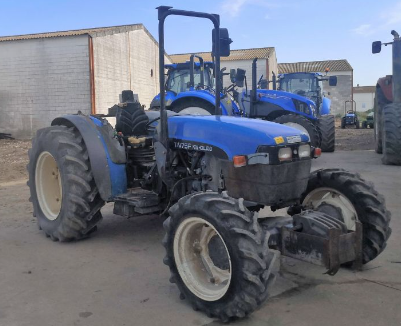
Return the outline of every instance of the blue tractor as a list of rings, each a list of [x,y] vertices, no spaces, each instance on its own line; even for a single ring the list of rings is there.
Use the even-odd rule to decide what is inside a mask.
[[[360,129],[360,124],[359,119],[356,112],[356,102],[353,100],[346,100],[344,104],[344,115],[341,120],[341,128],[344,129],[349,126],[355,127],[356,129]],[[347,106],[348,102],[350,106],[347,110]]]
[[[221,110],[224,115],[239,116],[262,119],[288,125],[300,130],[309,136],[314,147],[321,147],[323,151],[330,152],[334,151],[335,140],[334,123],[334,116],[322,113],[328,111],[330,104],[328,98],[323,98],[323,106],[318,99],[304,97],[306,94],[295,94],[283,91],[260,89],[264,83],[262,77],[256,82],[256,59],[254,59],[252,67],[252,90],[248,90],[245,71],[240,69],[230,71],[230,77],[232,84],[221,91]],[[169,109],[180,114],[215,114],[214,105],[215,92],[213,75],[215,70],[212,62],[204,62],[202,58],[192,55],[187,63],[165,65],[168,71],[168,77],[166,85],[166,104]],[[157,95],[152,101],[150,105],[151,110],[158,110],[160,106],[160,95]],[[291,81],[286,81],[280,79],[284,87],[291,85]],[[330,80],[330,84],[336,83],[336,77],[332,76]],[[241,87],[244,91],[238,92],[236,87]],[[194,62],[195,58],[199,58],[199,62]],[[220,75],[226,74],[222,71]]]
[[[335,117],[330,113],[331,100],[328,98],[323,90],[323,81],[328,81],[330,86],[337,86],[337,76],[331,76],[327,77],[319,73],[296,72],[298,73],[292,73],[280,74],[278,77],[278,89],[284,91],[296,94],[308,98],[314,102],[316,109],[316,115],[308,117],[318,124],[321,137],[321,145],[322,151],[329,152],[333,152],[335,148]]]
[[[114,202],[114,214],[128,217],[155,214],[164,216],[165,237],[162,242],[166,251],[164,261],[171,273],[170,281],[178,286],[182,298],[186,298],[195,309],[224,321],[247,316],[265,302],[275,277],[273,267],[277,253],[327,267],[329,275],[334,275],[343,263],[352,262],[356,268],[373,259],[384,249],[390,233],[389,214],[380,195],[359,176],[340,169],[326,169],[310,172],[312,158],[318,156],[318,150],[311,146],[308,136],[294,128],[262,120],[223,116],[220,111],[220,56],[230,54],[228,31],[219,27],[219,15],[179,10],[163,6],[158,8],[159,30],[160,90],[160,111],[145,111],[129,91],[122,94],[122,104],[112,108],[107,115],[68,115],[54,119],[51,126],[38,131],[29,153],[29,178],[30,198],[39,227],[51,240],[64,242],[85,238],[94,231],[102,218],[101,209],[106,202]],[[203,116],[180,115],[166,109],[164,65],[164,22],[169,15],[177,15],[206,18],[214,23],[213,52],[217,78],[215,104],[216,115]],[[266,205],[273,210],[288,207],[291,217],[271,220],[258,218],[257,211]],[[106,116],[116,117],[116,128],[111,127]]]

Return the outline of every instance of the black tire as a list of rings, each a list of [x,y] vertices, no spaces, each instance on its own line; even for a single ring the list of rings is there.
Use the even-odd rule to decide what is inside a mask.
[[[321,142],[321,148],[322,152],[334,152],[335,148],[335,119],[334,115],[324,115],[320,117],[319,122],[319,127],[322,139]]]
[[[382,123],[382,142],[383,146],[382,148],[383,152],[382,163],[388,165],[401,165],[401,103],[392,103],[385,106],[383,110]]]
[[[216,317],[225,322],[231,319],[245,317],[262,305],[268,296],[268,289],[276,277],[270,271],[275,259],[275,254],[270,250],[268,245],[269,233],[262,230],[257,218],[257,213],[251,213],[243,204],[243,200],[232,199],[224,192],[220,194],[213,192],[191,194],[182,198],[169,210],[170,216],[164,223],[166,234],[163,241],[166,252],[164,263],[169,266],[171,274],[170,282],[177,284],[182,296],[188,299],[195,310],[203,311],[210,317]],[[231,259],[232,273],[230,284],[224,295],[216,301],[206,301],[197,296],[186,286],[177,269],[173,247],[176,231],[180,224],[188,218],[194,216],[200,217],[212,224],[219,233],[225,243]]]
[[[320,147],[321,145],[321,138],[319,130],[316,124],[313,123],[313,122],[306,118],[300,115],[292,114],[288,114],[279,117],[272,121],[274,122],[282,124],[289,123],[295,123],[301,126],[306,129],[309,134],[311,145],[311,146],[316,147]]]
[[[144,111],[143,108],[138,105],[133,104],[126,108],[124,106],[123,108],[119,107],[117,109],[116,120],[116,124],[115,128],[117,132],[121,132],[124,136],[133,136],[131,135],[140,136],[147,135],[147,124],[150,120]]]
[[[377,86],[375,95],[374,112],[374,118],[375,140],[375,149],[376,153],[381,154],[382,154],[382,122],[383,110],[384,106],[390,103],[385,97],[380,87],[378,87]]]
[[[356,119],[355,124],[356,129],[360,129],[360,124],[358,119],[357,121]]]
[[[341,129],[345,129],[346,124],[344,116],[341,120]]]
[[[359,174],[351,173],[342,169],[321,169],[311,173],[307,189],[300,200],[303,202],[306,196],[312,191],[319,188],[331,188],[343,194],[352,204],[363,227],[363,263],[365,264],[375,258],[385,249],[388,239],[391,234],[391,229],[389,225],[391,217],[390,213],[386,208],[384,198],[374,189],[373,184],[367,182],[361,178]]]
[[[363,130],[364,129],[367,129],[367,122],[365,121],[363,121],[361,126]]]
[[[215,113],[215,106],[208,102],[194,98],[188,98],[186,99],[181,101],[172,107],[171,110],[177,113],[178,113],[187,108],[192,107],[198,107],[203,109],[207,111],[212,115],[216,114]]]
[[[100,196],[94,181],[86,147],[84,142],[78,131],[74,128],[69,128],[65,126],[52,126],[38,131],[36,136],[33,140],[32,147],[29,151],[29,162],[27,167],[29,175],[28,185],[30,189],[30,200],[33,205],[33,216],[36,216],[39,226],[51,240],[62,242],[81,239],[86,237],[96,229],[96,225],[102,218],[100,210],[104,203]],[[53,220],[47,218],[40,205],[37,192],[36,181],[36,166],[40,155],[46,152],[50,153],[56,162],[61,180],[62,193],[61,200],[61,208],[56,218]]]

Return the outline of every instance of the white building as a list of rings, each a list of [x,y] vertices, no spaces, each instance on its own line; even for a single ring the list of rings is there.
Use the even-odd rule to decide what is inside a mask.
[[[11,133],[14,137],[25,138],[31,137],[37,129],[49,126],[54,118],[61,115],[75,113],[79,110],[86,114],[95,113],[107,113],[107,109],[118,102],[121,91],[130,89],[139,95],[140,102],[148,106],[152,99],[159,91],[158,48],[158,43],[142,24],[48,33],[4,37],[0,37],[0,132]],[[171,61],[166,55],[166,64]]]
[[[359,112],[363,112],[368,110],[373,109],[374,105],[375,93],[376,87],[374,86],[359,86],[359,83],[357,86],[353,88],[354,99],[356,103],[356,110]]]

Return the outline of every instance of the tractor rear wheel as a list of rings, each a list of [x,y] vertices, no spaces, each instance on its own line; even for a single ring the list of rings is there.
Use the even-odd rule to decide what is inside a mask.
[[[391,216],[389,211],[386,209],[384,198],[374,189],[372,184],[368,183],[357,174],[351,173],[342,169],[321,169],[311,173],[307,189],[302,196],[301,201],[304,208],[316,210],[332,216],[344,222],[347,226],[348,230],[355,230],[355,221],[359,221],[362,225],[363,229],[363,262],[364,264],[376,258],[385,248],[389,237],[391,233],[391,229],[389,225]]]
[[[271,272],[276,256],[268,247],[269,233],[263,230],[258,222],[257,213],[251,213],[243,204],[243,200],[232,199],[227,193],[205,192],[192,194],[182,198],[169,210],[170,217],[165,221],[164,226],[166,233],[163,242],[166,252],[164,263],[169,266],[171,274],[170,282],[177,284],[182,296],[188,299],[195,310],[203,311],[210,317],[216,317],[225,322],[231,319],[244,317],[252,312],[262,304],[268,297],[268,290],[275,278]]]
[[[286,114],[288,115],[283,115],[272,121],[274,122],[286,125],[302,131],[308,135],[310,139],[311,146],[316,147],[321,147],[321,136],[317,126],[313,122],[306,118],[300,115],[292,114]]]
[[[116,124],[115,128],[117,132],[121,132],[124,136],[131,136],[133,135],[138,136],[142,136],[147,134],[147,124],[149,121],[149,119],[142,107],[135,105],[131,105],[123,108],[119,107],[117,109],[116,120]]]
[[[38,131],[32,143],[32,147],[29,151],[29,162],[27,167],[29,175],[30,200],[33,205],[33,214],[37,219],[39,228],[43,230],[48,237],[55,241],[66,241],[77,240],[88,236],[88,234],[95,230],[97,224],[102,218],[100,210],[104,203],[99,194],[94,181],[86,147],[84,142],[78,131],[74,128],[69,128],[65,126],[52,126]]]
[[[210,103],[194,98],[189,98],[187,99],[182,101],[174,106],[173,106],[172,110],[177,113],[184,115],[214,115],[215,111],[215,107]]]
[[[385,106],[382,113],[382,140],[383,148],[382,146],[383,153],[382,162],[387,165],[401,165],[401,103],[392,103]]]
[[[334,152],[335,148],[335,119],[334,115],[324,115],[320,117],[319,122],[319,126],[322,138],[321,145],[322,152]]]
[[[377,88],[376,90],[374,108],[374,127],[375,145],[375,149],[376,153],[382,154],[382,125],[383,109],[385,105],[390,103],[385,97],[381,88]]]

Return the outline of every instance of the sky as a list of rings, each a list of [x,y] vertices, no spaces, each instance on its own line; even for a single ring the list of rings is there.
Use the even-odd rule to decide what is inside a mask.
[[[393,28],[401,33],[401,0],[204,0],[198,1],[180,0],[53,0],[0,0],[0,35],[4,36],[87,28],[143,23],[153,36],[158,39],[158,24],[156,7],[160,5],[168,5],[178,9],[198,11],[220,14],[221,27],[228,28],[233,42],[230,48],[237,49],[257,47],[275,47],[279,63],[339,59],[347,59],[354,69],[354,85],[375,85],[377,78],[391,73],[391,47],[385,47],[380,54],[371,55],[371,42],[378,40],[385,42],[393,40],[390,32]],[[168,54],[211,51],[211,35],[212,25],[208,20],[171,16],[166,19],[165,47]]]

